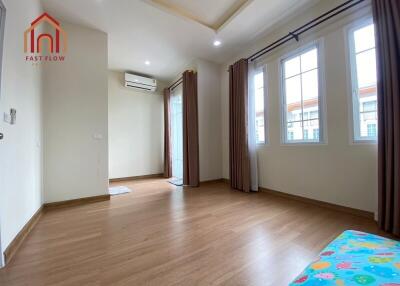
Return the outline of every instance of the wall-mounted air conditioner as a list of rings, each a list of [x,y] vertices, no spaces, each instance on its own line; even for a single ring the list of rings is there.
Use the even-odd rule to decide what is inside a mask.
[[[125,87],[130,88],[132,88],[143,91],[155,92],[157,88],[157,81],[154,79],[137,75],[128,73],[125,73]]]

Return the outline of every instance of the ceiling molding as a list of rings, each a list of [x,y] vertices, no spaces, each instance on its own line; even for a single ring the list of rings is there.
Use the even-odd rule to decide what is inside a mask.
[[[197,23],[211,30],[216,33],[220,31],[225,27],[237,16],[254,0],[245,0],[237,7],[231,8],[233,7],[228,7],[224,13],[214,24],[206,23],[206,21],[197,16],[194,15],[185,9],[173,4],[169,4],[167,1],[163,0],[142,0],[152,6],[160,9],[168,13]]]

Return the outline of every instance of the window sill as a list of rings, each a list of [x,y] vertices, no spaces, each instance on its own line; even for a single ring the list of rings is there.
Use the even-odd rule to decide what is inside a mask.
[[[256,145],[256,149],[259,150],[269,146],[269,143],[267,142],[265,143],[257,143]]]
[[[306,141],[302,142],[283,142],[282,141],[281,146],[312,146],[327,145],[327,142],[309,142]]]
[[[376,140],[370,140],[366,139],[364,140],[360,139],[358,140],[353,140],[351,143],[351,145],[377,145],[378,143],[378,141]]]

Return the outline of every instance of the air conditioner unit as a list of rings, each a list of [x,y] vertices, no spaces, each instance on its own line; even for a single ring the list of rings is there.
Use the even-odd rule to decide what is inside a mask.
[[[155,92],[157,88],[157,81],[154,79],[137,75],[128,73],[125,73],[125,87],[129,88],[133,88],[138,90],[145,91]]]

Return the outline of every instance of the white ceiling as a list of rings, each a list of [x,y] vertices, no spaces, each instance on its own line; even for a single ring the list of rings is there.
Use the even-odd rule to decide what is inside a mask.
[[[265,31],[279,21],[283,20],[300,8],[315,4],[320,0],[251,0],[247,1],[237,0],[158,0],[174,6],[175,12],[156,5],[153,0],[42,0],[44,9],[54,17],[60,20],[78,24],[106,32],[109,37],[109,68],[113,70],[128,71],[133,71],[153,76],[161,80],[170,81],[192,62],[196,57],[220,63],[225,62],[243,48],[256,39]],[[215,39],[221,40],[222,44],[218,49],[212,44]],[[185,13],[177,13],[175,8],[178,8]],[[230,19],[229,14],[239,9]],[[207,25],[221,27],[215,30]],[[144,64],[146,60],[152,63],[148,66]],[[186,17],[188,13],[196,18]]]

